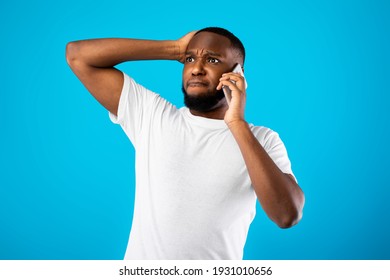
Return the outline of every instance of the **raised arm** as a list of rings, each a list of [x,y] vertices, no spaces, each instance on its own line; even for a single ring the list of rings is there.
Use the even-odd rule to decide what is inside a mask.
[[[288,228],[298,223],[302,216],[305,199],[304,195],[301,189],[290,174],[286,174],[282,172],[267,153],[253,134],[245,120],[244,113],[246,97],[246,93],[244,83],[244,79],[240,74],[234,73],[225,73],[221,79],[217,89],[221,89],[223,85],[228,86],[232,91],[232,99],[230,103],[229,108],[226,112],[224,119],[233,135],[242,153],[255,192],[262,207],[270,219],[274,221],[280,228]]]
[[[183,62],[187,45],[195,32],[190,32],[178,40],[167,40],[163,41],[151,40],[127,39],[112,38],[108,39],[96,39],[77,41],[68,43],[66,47],[66,58],[68,63],[72,70],[88,90],[107,110],[116,115],[123,83],[123,74],[113,66],[126,61],[143,60],[176,60]]]

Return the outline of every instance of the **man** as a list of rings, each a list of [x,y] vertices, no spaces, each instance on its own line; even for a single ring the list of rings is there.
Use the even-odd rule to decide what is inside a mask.
[[[239,39],[227,30],[220,28],[206,28],[196,32],[191,32],[178,40],[166,41],[128,39],[101,39],[72,42],[67,45],[67,61],[76,75],[91,93],[109,112],[113,122],[120,124],[136,149],[136,191],[133,222],[125,258],[130,259],[242,259],[247,233],[255,214],[256,197],[267,214],[281,229],[291,227],[301,219],[304,202],[304,196],[293,175],[284,145],[276,133],[267,128],[250,125],[244,119],[246,93],[244,77],[231,71],[237,64],[244,65],[245,50]],[[186,107],[178,109],[163,98],[140,85],[127,75],[114,68],[117,64],[127,61],[152,59],[178,60],[184,64],[182,83]],[[231,91],[231,100],[228,104],[221,87],[228,87]]]

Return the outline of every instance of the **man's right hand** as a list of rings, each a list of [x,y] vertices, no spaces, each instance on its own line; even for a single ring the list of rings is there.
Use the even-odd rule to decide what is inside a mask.
[[[191,40],[197,31],[193,31],[188,33],[176,41],[177,43],[178,48],[179,52],[178,59],[181,63],[184,63],[185,62],[186,52],[188,45]]]

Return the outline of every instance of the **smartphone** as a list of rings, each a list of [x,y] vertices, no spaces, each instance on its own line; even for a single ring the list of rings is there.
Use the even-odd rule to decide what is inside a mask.
[[[237,73],[244,77],[245,85],[245,90],[247,87],[247,83],[244,74],[242,70],[242,66],[239,64],[237,64],[233,70],[232,72]],[[222,88],[225,95],[225,97],[229,106],[231,99],[231,91],[229,87],[227,86],[223,86]],[[232,81],[233,83],[235,82],[233,81]]]

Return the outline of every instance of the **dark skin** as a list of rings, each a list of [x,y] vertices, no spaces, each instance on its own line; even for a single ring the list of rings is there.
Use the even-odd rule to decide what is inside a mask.
[[[192,114],[208,118],[224,120],[235,139],[244,159],[252,184],[261,205],[268,216],[281,228],[287,228],[293,226],[301,219],[305,199],[302,191],[290,174],[284,174],[275,164],[253,134],[244,117],[244,113],[246,102],[246,94],[244,78],[239,74],[230,72],[238,62],[242,65],[242,59],[231,46],[228,39],[220,35],[208,32],[202,32],[194,36],[195,32],[191,32],[177,40],[158,41],[152,40],[122,39],[101,39],[72,42],[67,45],[67,62],[80,80],[97,100],[112,113],[116,116],[123,82],[123,74],[113,66],[125,61],[154,59],[177,60],[184,63],[183,76],[183,85],[188,94],[194,96],[209,94],[215,94],[216,90],[221,90],[223,86],[229,86],[233,98],[228,106],[225,97],[208,112],[199,112],[191,109]]]
[[[238,53],[224,47],[227,45],[231,45],[229,39],[220,35],[207,32],[201,32],[194,37],[190,42],[186,51],[182,79],[183,77],[183,85],[188,95],[197,96],[209,94],[210,95],[215,94],[216,89],[223,74],[231,71],[237,63],[242,64],[242,58],[236,54]],[[228,108],[226,101],[223,99],[208,112],[200,112],[190,109],[192,114],[208,118],[219,119],[223,119]]]

